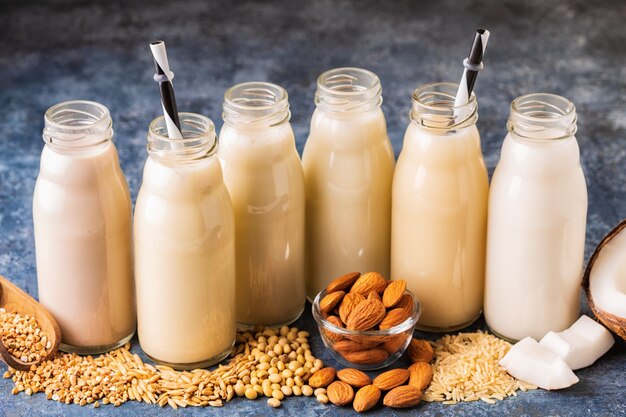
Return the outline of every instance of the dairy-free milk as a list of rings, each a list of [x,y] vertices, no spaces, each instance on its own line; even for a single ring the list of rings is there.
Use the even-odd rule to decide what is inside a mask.
[[[341,68],[327,71],[319,77],[316,98],[317,107],[312,117],[310,133],[303,154],[303,163],[306,187],[306,206],[307,296],[312,299],[335,277],[351,271],[376,271],[389,278],[389,253],[391,213],[391,184],[395,165],[393,151],[387,134],[385,119],[380,107],[382,90],[377,76],[369,71],[355,68]]]
[[[224,180],[231,198],[235,215],[237,275],[236,295],[237,321],[244,325],[278,325],[295,321],[303,311],[305,300],[304,259],[305,207],[304,180],[301,163],[295,147],[294,135],[289,122],[289,108],[286,91],[273,83],[250,82],[234,86],[226,92],[224,107],[224,125],[220,133],[220,146],[218,154],[224,174]]]
[[[406,280],[408,287],[420,300],[423,310],[417,327],[424,330],[449,330],[464,327],[474,321],[481,314],[484,283],[488,182],[488,177],[481,151],[480,136],[475,124],[477,105],[474,95],[466,105],[454,109],[454,94],[457,88],[456,84],[434,83],[419,88],[415,91],[411,121],[407,129],[393,179],[392,213],[391,276]]]
[[[539,340],[549,331],[563,331],[579,317],[579,292],[582,275],[587,205],[586,185],[580,162],[578,145],[574,134],[576,130],[576,116],[573,104],[562,97],[546,94],[532,94],[513,101],[508,125],[509,133],[503,143],[500,160],[493,175],[489,201],[489,211],[485,315],[487,323],[495,333],[512,340],[519,340],[529,336]]]
[[[57,320],[62,332],[61,350],[87,354],[104,352],[123,344],[131,338],[135,329],[135,311],[133,285],[131,240],[131,202],[126,181],[120,167],[116,148],[111,139],[113,134],[108,110],[100,104],[86,101],[71,101],[51,107],[46,114],[44,136],[46,143],[41,156],[41,164],[33,198],[33,213],[37,268],[39,300]]]
[[[203,367],[221,360],[228,354],[235,338],[235,269],[234,218],[229,196],[223,182],[221,167],[215,153],[217,145],[212,122],[206,117],[189,113],[179,113],[184,140],[169,140],[162,117],[155,119],[149,127],[149,156],[145,165],[142,185],[137,200],[134,219],[135,263],[139,341],[144,352],[156,361],[178,368]]]

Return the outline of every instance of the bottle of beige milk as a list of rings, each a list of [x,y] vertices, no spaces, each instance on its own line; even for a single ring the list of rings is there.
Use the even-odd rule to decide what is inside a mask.
[[[585,178],[581,167],[578,144],[575,137],[577,116],[574,105],[565,98],[550,94],[529,94],[512,101],[507,127],[509,132],[503,143],[500,160],[494,173],[490,190],[485,303],[485,318],[491,331],[514,342],[529,336],[539,340],[549,331],[561,331],[569,327],[579,316],[579,293],[582,276],[586,225],[587,197]]]
[[[262,82],[247,82],[233,87],[226,91],[223,107],[224,125],[220,133],[220,146],[218,154],[224,174],[224,180],[231,198],[235,215],[237,276],[236,285],[237,321],[243,325],[274,325],[287,324],[296,320],[303,311],[305,300],[304,251],[305,216],[305,197],[303,169],[295,146],[294,134],[289,122],[290,116],[287,92],[278,85]]]
[[[61,350],[83,354],[94,354],[108,351],[126,343],[134,334],[136,323],[132,264],[131,201],[126,180],[120,167],[117,150],[112,141],[113,134],[111,117],[107,108],[100,104],[88,101],[70,101],[55,105],[46,111],[43,137],[46,144],[41,155],[41,165],[34,192],[33,209],[39,300],[57,320],[62,332]]]
[[[429,331],[450,331],[467,326],[479,317],[482,309],[484,282],[488,188],[488,177],[481,150],[480,138],[476,123],[478,117],[476,96],[472,94],[467,104],[455,107],[454,103],[458,85],[450,83],[431,83],[414,90],[411,116],[393,180],[392,213],[391,277],[406,279],[409,289],[421,300],[423,311],[417,327]]]
[[[212,121],[198,114],[179,113],[183,139],[169,139],[163,116],[154,120],[150,125],[148,135],[148,158],[145,165],[142,185],[136,202],[134,222],[135,262],[139,341],[144,352],[154,360],[177,369],[188,369],[204,367],[219,361],[228,355],[235,338],[235,240],[234,217],[230,198],[223,181],[221,168],[217,155],[217,139]]]
[[[381,109],[382,89],[379,78],[372,72],[357,68],[338,68],[323,73],[318,79],[315,99],[317,107],[312,117],[310,133],[303,152],[303,163],[306,187],[306,241],[307,295],[311,300],[333,279],[348,272],[357,271],[376,271],[389,278],[389,253],[391,214],[391,187],[395,162],[392,147],[387,134],[385,118]]]

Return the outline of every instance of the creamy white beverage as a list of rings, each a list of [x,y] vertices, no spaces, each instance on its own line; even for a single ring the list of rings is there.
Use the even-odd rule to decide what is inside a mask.
[[[381,110],[382,88],[378,77],[369,71],[356,68],[338,68],[323,73],[317,80],[316,103],[317,107],[312,117],[310,133],[303,154],[303,163],[306,187],[306,235],[307,295],[311,300],[334,278],[350,271],[376,271],[389,278],[389,255],[391,212],[391,186],[395,162],[392,147],[387,134],[385,118]]]
[[[116,148],[112,141],[113,131],[108,109],[101,104],[87,101],[69,101],[52,106],[45,114],[44,147],[33,199],[33,213],[39,300],[55,318],[62,331],[61,350],[84,354],[93,354],[105,352],[126,343],[134,333],[136,324],[133,285],[131,219],[131,202],[128,187],[120,166]]]
[[[206,117],[190,113],[180,113],[181,129],[184,139],[169,139],[162,116],[151,122],[148,134],[148,158],[145,165],[143,180],[136,204],[134,220],[135,263],[139,341],[144,352],[156,361],[180,369],[204,367],[217,362],[227,356],[235,339],[235,267],[234,218],[230,198],[223,182],[221,166],[216,156],[217,144],[213,123]]]
[[[249,82],[237,85],[227,90],[223,107],[224,124],[220,133],[220,145],[218,154],[224,174],[224,180],[231,198],[235,215],[237,276],[236,292],[237,320],[241,325],[277,325],[290,323],[296,320],[303,311],[305,300],[304,252],[305,214],[305,195],[303,169],[295,146],[294,134],[289,121],[290,116],[287,92],[275,84],[259,82]]]
[[[569,327],[579,316],[579,291],[582,278],[587,205],[586,184],[580,161],[578,144],[574,135],[576,131],[576,112],[573,104],[564,98],[549,94],[530,94],[513,100],[508,125],[509,132],[503,143],[500,159],[493,176],[489,200],[487,267],[485,299],[485,316],[488,326],[499,335],[511,340],[520,340],[529,336],[539,341],[548,331],[559,332]]]
[[[484,282],[488,187],[488,177],[481,151],[480,135],[475,124],[478,116],[476,98],[473,94],[467,104],[454,108],[454,98],[458,85],[449,83],[433,83],[421,87],[414,91],[410,123],[406,132],[393,179],[392,210],[391,277],[406,280],[408,287],[420,300],[423,309],[417,328],[431,331],[447,331],[465,327],[478,318],[482,309]]]

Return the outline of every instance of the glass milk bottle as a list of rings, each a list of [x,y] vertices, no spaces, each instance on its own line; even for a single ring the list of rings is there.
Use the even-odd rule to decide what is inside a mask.
[[[303,163],[306,187],[306,206],[307,296],[312,299],[334,278],[348,272],[357,271],[363,272],[376,271],[389,279],[389,252],[391,213],[391,186],[395,162],[392,148],[387,134],[385,118],[381,109],[382,89],[379,78],[371,71],[355,68],[339,68],[325,72],[318,78],[315,100],[317,107],[312,117],[310,133],[303,152]]]
[[[109,351],[128,342],[134,333],[136,324],[132,262],[131,201],[126,180],[120,167],[117,150],[112,141],[113,134],[111,117],[107,108],[99,103],[87,101],[69,101],[52,106],[46,113],[43,137],[46,144],[42,152],[40,169],[35,188],[33,203],[33,214],[39,300],[57,320],[62,332],[61,350],[83,354],[94,354]]]
[[[148,158],[145,165],[142,184],[136,203],[134,223],[136,280],[139,341],[144,352],[156,361],[178,369],[188,369],[204,367],[217,362],[227,356],[235,338],[235,242],[234,217],[230,199],[223,181],[220,163],[216,156],[217,142],[213,122],[200,114],[179,113],[183,139],[169,139],[162,115],[150,124],[148,134]]]
[[[512,101],[507,127],[509,132],[503,143],[500,160],[493,175],[489,201],[489,211],[485,308],[485,318],[491,330],[501,336],[514,341],[530,336],[539,340],[549,331],[561,331],[569,327],[579,316],[579,291],[582,277],[587,207],[587,195],[585,179],[580,163],[579,148],[575,136],[577,119],[574,105],[564,97],[548,94],[529,94]]]
[[[450,83],[431,83],[414,90],[411,116],[393,180],[392,215],[391,275],[407,281],[408,287],[421,301],[423,310],[417,328],[430,331],[449,331],[467,326],[479,317],[482,309],[488,190],[488,177],[481,150],[480,136],[476,124],[478,117],[476,96],[472,94],[467,104],[453,107],[458,85]]]
[[[235,214],[237,277],[236,291],[237,321],[244,325],[275,325],[291,323],[297,319],[303,311],[305,300],[304,260],[305,205],[304,180],[301,162],[296,149],[293,131],[289,122],[290,114],[287,92],[278,85],[261,82],[249,82],[234,86],[226,92],[223,107],[224,125],[220,133],[220,146],[218,154],[224,174],[224,180],[231,197]]]

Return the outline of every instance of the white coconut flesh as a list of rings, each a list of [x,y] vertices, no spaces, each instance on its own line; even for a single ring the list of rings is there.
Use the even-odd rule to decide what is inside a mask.
[[[602,247],[593,265],[589,278],[589,290],[593,297],[594,304],[599,308],[613,315],[626,318],[626,228],[623,229]]]
[[[614,345],[614,339],[610,332],[603,326],[587,316],[583,315],[569,328],[561,332],[548,332],[541,340],[539,344],[549,349],[563,359],[572,370],[576,370],[589,366],[606,353]]]
[[[527,337],[514,345],[505,356],[501,359],[499,363],[509,374],[518,379],[547,390],[554,390],[566,388],[578,382],[578,378],[563,359],[546,347],[541,345],[534,339]]]

